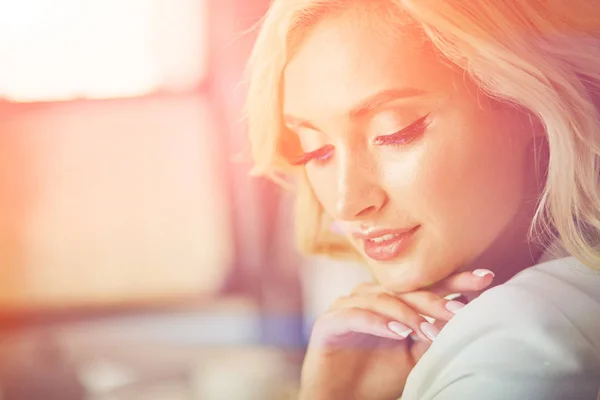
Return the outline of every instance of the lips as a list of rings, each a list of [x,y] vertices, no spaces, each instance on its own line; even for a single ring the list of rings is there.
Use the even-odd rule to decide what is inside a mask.
[[[372,231],[367,234],[363,233],[355,233],[354,237],[363,241],[365,254],[372,259],[376,261],[389,261],[399,256],[402,252],[408,248],[414,237],[415,232],[419,229],[420,225],[409,229],[387,230]]]

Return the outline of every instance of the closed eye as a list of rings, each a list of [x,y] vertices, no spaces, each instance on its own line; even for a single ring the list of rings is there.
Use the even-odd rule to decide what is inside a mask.
[[[316,150],[303,154],[296,159],[291,161],[291,165],[305,165],[311,161],[315,161],[319,164],[323,164],[331,158],[333,154],[334,149],[334,145],[326,145]]]
[[[431,122],[428,119],[429,113],[403,129],[395,133],[388,135],[379,136],[374,139],[374,144],[379,145],[402,145],[410,143],[419,136],[422,135]]]
[[[421,118],[420,118],[408,126],[397,132],[389,135],[378,136],[374,140],[374,145],[385,145],[398,146],[407,144],[411,142],[419,136],[422,135],[431,122],[428,120],[429,114],[428,114]],[[316,162],[319,165],[324,165],[333,155],[335,149],[333,145],[326,145],[314,151],[305,153],[290,162],[291,164],[296,166],[305,165],[312,161]]]

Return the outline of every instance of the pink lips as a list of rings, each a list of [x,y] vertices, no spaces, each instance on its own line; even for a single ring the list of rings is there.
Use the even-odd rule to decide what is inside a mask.
[[[354,238],[363,240],[364,250],[367,256],[376,261],[388,261],[395,258],[410,245],[415,232],[419,229],[420,225],[409,229],[389,229],[373,231],[366,233],[360,233],[358,232],[353,234]]]

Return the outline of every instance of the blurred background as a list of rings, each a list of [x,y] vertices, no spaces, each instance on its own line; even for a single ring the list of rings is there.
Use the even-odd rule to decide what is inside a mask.
[[[303,355],[312,320],[335,298],[368,277],[358,266],[300,257],[292,247],[290,195],[269,181],[247,177],[251,165],[241,109],[245,93],[243,69],[256,33],[250,31],[267,9],[269,0],[0,0],[0,400],[103,400],[294,399]]]

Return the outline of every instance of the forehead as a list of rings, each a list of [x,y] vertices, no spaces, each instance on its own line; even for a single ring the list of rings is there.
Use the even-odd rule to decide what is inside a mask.
[[[324,19],[307,32],[291,58],[284,72],[283,81],[283,93],[284,113],[301,118],[317,117],[323,113],[347,113],[359,102],[376,92],[391,89],[402,89],[409,88],[427,92],[444,91],[451,85],[451,74],[449,69],[435,59],[429,47],[412,35],[398,31],[395,35],[391,29],[376,29],[377,20],[365,24],[365,18],[358,17],[356,13],[347,12],[339,16]]]

